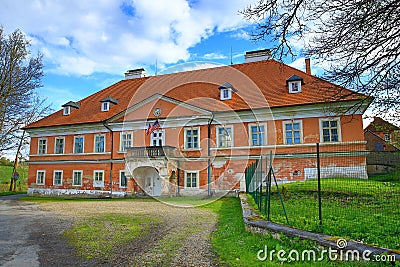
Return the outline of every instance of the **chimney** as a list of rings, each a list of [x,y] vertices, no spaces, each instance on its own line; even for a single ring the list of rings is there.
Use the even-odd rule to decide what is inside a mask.
[[[146,77],[146,73],[144,69],[142,68],[139,69],[129,70],[125,73],[125,80],[131,79],[140,78]]]
[[[311,75],[311,69],[310,62],[310,58],[306,58],[305,60],[306,72],[307,74]]]
[[[265,49],[261,50],[251,51],[245,53],[245,63],[254,62],[258,61],[267,60],[272,58],[272,55],[270,49]]]

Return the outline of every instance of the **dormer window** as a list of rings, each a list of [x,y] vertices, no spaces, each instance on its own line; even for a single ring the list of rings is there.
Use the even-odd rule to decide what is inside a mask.
[[[63,110],[63,115],[65,116],[69,116],[74,109],[78,109],[80,108],[80,104],[77,103],[72,101],[69,101],[69,102],[63,105],[62,104]]]
[[[237,92],[238,90],[232,86],[229,82],[227,82],[217,88],[220,90],[220,100],[228,100],[232,99],[232,94],[233,92]]]
[[[101,100],[100,99],[101,105],[101,110],[102,112],[106,112],[110,110],[111,106],[114,105],[118,104],[119,102],[118,100],[109,96],[105,98]]]
[[[232,94],[230,89],[222,89],[221,92],[221,100],[228,100],[232,98]]]
[[[67,106],[63,108],[63,115],[66,116],[70,115],[71,111],[71,107],[69,106]]]
[[[296,75],[292,75],[289,79],[286,80],[287,86],[288,84],[289,93],[300,93],[302,90],[302,84],[304,84],[303,80],[304,79]]]
[[[289,82],[289,93],[296,93],[301,92],[301,83],[300,81],[296,81],[294,82]]]
[[[110,103],[108,102],[103,102],[102,104],[101,111],[103,111],[104,112],[109,110]]]

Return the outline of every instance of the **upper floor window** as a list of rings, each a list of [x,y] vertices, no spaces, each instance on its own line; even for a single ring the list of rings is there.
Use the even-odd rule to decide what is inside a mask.
[[[164,130],[156,130],[152,132],[150,138],[150,144],[153,146],[163,146],[164,144],[165,137],[164,134]]]
[[[37,171],[36,180],[36,184],[39,185],[44,185],[45,183],[45,177],[46,171],[44,170],[39,170]]]
[[[262,124],[251,124],[249,125],[250,137],[250,145],[255,146],[262,146],[266,144],[265,142],[266,136],[266,125]]]
[[[321,119],[320,122],[321,132],[321,136],[322,142],[339,142],[341,137],[340,134],[340,120],[338,119]]]
[[[55,142],[54,153],[57,154],[63,154],[64,152],[64,148],[65,138],[63,137],[57,137],[56,139],[55,137]]]
[[[53,179],[53,184],[57,186],[58,186],[62,185],[63,173],[63,171],[61,170],[54,170]]]
[[[199,147],[200,133],[200,129],[197,127],[193,127],[191,128],[186,128],[185,131],[185,143],[184,145],[185,149],[198,149]]]
[[[285,144],[298,144],[302,143],[302,128],[301,121],[289,121],[283,123],[284,129],[284,140]]]
[[[232,126],[228,126],[222,127],[224,126],[218,126],[217,129],[217,146],[220,148],[225,148],[230,147],[232,146],[233,134],[233,128]]]
[[[42,138],[38,140],[38,154],[46,154],[47,152],[47,139],[43,138]]]
[[[133,141],[133,136],[132,132],[122,132],[120,135],[120,151],[125,151],[128,149],[126,148],[132,147]]]
[[[105,135],[103,134],[99,135],[95,135],[94,146],[94,152],[97,153],[101,153],[105,152]]]
[[[114,105],[118,104],[119,101],[116,99],[112,97],[109,96],[105,98],[101,100],[100,99],[101,105],[101,111],[105,112],[110,110],[111,106]]]
[[[74,153],[84,153],[84,137],[82,136],[75,136],[74,139]]]

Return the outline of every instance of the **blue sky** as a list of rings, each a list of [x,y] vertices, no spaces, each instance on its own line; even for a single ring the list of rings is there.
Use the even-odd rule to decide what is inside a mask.
[[[8,34],[18,28],[24,32],[31,41],[31,50],[35,53],[39,50],[44,56],[44,70],[43,87],[38,90],[52,105],[54,110],[60,109],[61,105],[71,100],[77,101],[122,79],[126,70],[145,67],[148,76],[155,74],[156,60],[158,73],[164,72],[168,68],[177,64],[192,62],[190,66],[194,68],[215,64],[230,64],[232,51],[232,60],[234,64],[244,62],[244,52],[260,49],[269,48],[273,45],[265,41],[255,43],[247,37],[254,25],[244,20],[237,12],[257,0],[231,0],[227,1],[201,0],[186,1],[182,0],[107,0],[89,1],[73,0],[65,1],[43,0],[2,0],[2,7],[0,11],[0,23]],[[289,59],[287,63],[303,70],[304,58],[299,58],[293,63]],[[301,48],[301,43],[296,43],[296,47]]]

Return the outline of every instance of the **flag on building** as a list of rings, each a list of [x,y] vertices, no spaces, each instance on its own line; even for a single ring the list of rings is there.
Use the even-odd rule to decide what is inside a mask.
[[[158,118],[153,124],[152,126],[150,123],[146,131],[146,135],[149,135],[154,131],[160,128],[160,123],[159,125]]]

